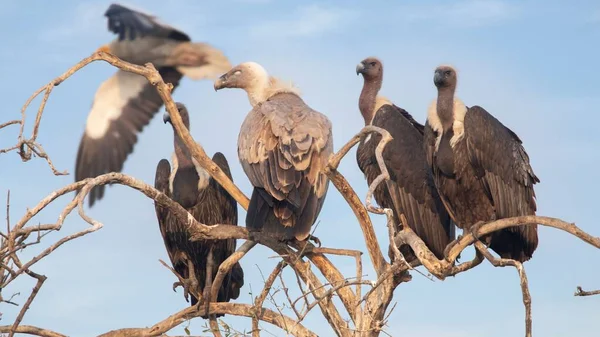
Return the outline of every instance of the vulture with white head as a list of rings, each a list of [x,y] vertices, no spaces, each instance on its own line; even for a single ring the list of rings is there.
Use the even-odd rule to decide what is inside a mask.
[[[441,260],[444,256],[444,249],[455,237],[455,227],[441,201],[426,159],[426,155],[423,145],[423,125],[414,120],[409,113],[378,94],[382,86],[383,76],[383,64],[378,58],[370,57],[360,62],[356,68],[357,74],[363,74],[364,84],[359,100],[359,108],[366,124],[386,129],[394,139],[386,145],[382,155],[391,179],[384,184],[380,184],[374,192],[375,199],[380,206],[393,210],[395,223],[400,231],[403,225],[408,225],[426,244],[431,251]],[[362,137],[357,150],[357,161],[370,186],[381,173],[375,154],[378,145],[382,138],[376,131]],[[400,250],[409,262],[416,258],[409,246],[400,246]],[[401,225],[400,214],[405,216],[407,223]],[[390,259],[394,258],[390,249]]]
[[[159,110],[163,103],[155,88],[142,76],[119,70],[113,76],[101,84],[96,93],[77,154],[75,173],[75,181],[111,172],[120,172],[128,156],[132,151],[137,140],[137,136]],[[157,69],[166,83],[171,83],[175,89],[184,75],[196,80],[205,79],[213,79],[232,67],[221,51],[205,43],[193,43],[187,35],[179,30],[160,22],[153,16],[113,3],[105,13],[110,31],[119,35],[116,40],[98,49],[112,54],[128,62],[141,65],[151,62]],[[104,195],[104,186],[96,186],[89,193],[89,205],[91,206]]]
[[[224,224],[237,225],[238,217],[236,200],[223,188],[192,158],[191,154],[173,127],[174,134],[174,154],[172,158],[173,169],[166,158],[159,161],[156,172],[155,188],[171,198],[192,214],[197,221],[206,225]],[[206,306],[210,303],[209,298],[210,289],[219,267],[236,249],[236,239],[190,241],[186,223],[181,222],[166,209],[155,203],[159,226],[170,259],[174,269],[184,280],[183,285],[185,296],[190,292],[203,295]],[[244,275],[240,264],[236,263],[229,274],[225,278],[219,291],[217,301],[224,302],[237,298],[244,283]],[[216,152],[212,159],[231,180],[232,178],[227,160],[222,153]],[[189,116],[184,104],[176,103],[185,126],[189,129]],[[191,305],[197,304],[198,299],[191,293]],[[163,118],[165,122],[170,122],[170,116],[166,112]]]
[[[327,117],[309,107],[302,99],[297,89],[269,75],[261,65],[253,62],[246,62],[235,67],[215,81],[215,90],[226,88],[240,88],[246,91],[252,108],[243,123],[238,137],[238,156],[244,170],[254,188],[251,198],[246,219],[246,227],[251,231],[261,231],[270,235],[281,241],[304,240],[310,237],[311,227],[318,217],[328,189],[329,180],[323,171],[333,150],[333,141],[331,123]]]
[[[441,198],[451,217],[461,229],[470,230],[483,223],[504,218],[528,215],[535,215],[536,207],[534,184],[540,181],[533,171],[527,154],[518,136],[480,106],[467,107],[455,94],[457,82],[457,72],[452,66],[440,66],[435,70],[434,83],[438,91],[437,99],[430,106],[425,127],[425,145],[428,157]],[[503,258],[509,258],[523,262],[530,259],[538,245],[537,224],[526,226],[522,225],[495,232],[484,238],[489,247]]]

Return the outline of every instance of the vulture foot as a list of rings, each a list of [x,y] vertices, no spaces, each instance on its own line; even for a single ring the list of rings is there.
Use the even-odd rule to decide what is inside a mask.
[[[473,235],[474,238],[477,242],[479,240],[479,236],[477,233],[480,227],[484,225],[487,222],[481,221],[480,221],[473,225],[469,228],[469,232]]]
[[[316,246],[320,248],[322,244],[319,238],[315,236],[311,235],[309,235],[307,239],[310,241],[314,242],[314,244],[318,245]]]

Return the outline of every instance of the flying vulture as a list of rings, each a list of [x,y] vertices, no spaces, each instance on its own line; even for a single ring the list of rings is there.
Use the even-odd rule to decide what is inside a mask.
[[[110,78],[101,84],[96,93],[87,121],[85,131],[81,139],[76,160],[75,181],[111,172],[120,172],[128,155],[132,152],[137,139],[137,135],[149,122],[163,104],[155,88],[142,76],[119,70]],[[126,61],[140,65],[151,62],[159,71],[165,82],[177,87],[183,75],[198,80],[206,78],[213,79],[231,68],[229,61],[220,50],[203,43],[192,43],[186,34],[172,27],[159,22],[155,17],[117,4],[112,4],[105,13],[110,31],[119,35],[116,40],[98,49],[112,54]],[[104,186],[93,187],[89,195],[89,205],[102,198],[104,193]]]
[[[327,192],[329,181],[323,171],[333,150],[333,144],[331,123],[326,116],[310,108],[302,99],[297,89],[269,75],[261,65],[253,62],[246,62],[235,67],[215,81],[215,90],[226,88],[240,88],[246,91],[252,108],[243,123],[238,137],[238,156],[244,170],[254,188],[251,198],[246,219],[246,227],[251,231],[263,231],[281,241],[304,240],[310,237],[311,227],[317,218],[323,204]]]
[[[504,218],[535,214],[536,208],[535,194],[533,185],[539,181],[529,162],[529,158],[518,136],[480,106],[466,107],[463,102],[454,96],[457,83],[457,71],[449,66],[440,66],[435,70],[434,83],[438,90],[438,97],[430,106],[425,127],[425,144],[428,157],[441,198],[451,217],[460,228],[470,230],[483,223]],[[530,259],[538,244],[537,225],[522,225],[496,232],[485,238],[487,244],[503,258],[509,258],[523,262]]]
[[[383,158],[391,179],[385,185],[379,185],[374,194],[377,203],[383,207],[392,209],[394,213],[394,220],[401,231],[400,213],[405,216],[408,225],[426,244],[431,251],[441,260],[444,256],[444,249],[455,236],[454,226],[440,199],[428,164],[423,146],[423,126],[413,119],[409,113],[378,94],[382,86],[383,74],[383,65],[379,59],[371,57],[360,62],[356,68],[357,75],[361,73],[365,81],[359,100],[359,108],[366,125],[373,125],[387,130],[394,139],[385,146]],[[381,173],[374,152],[382,137],[376,131],[362,137],[357,150],[357,158],[358,166],[365,175],[369,186]],[[401,246],[400,250],[409,262],[416,258],[409,246]],[[390,249],[390,259],[394,259]]]
[[[174,146],[175,152],[172,158],[172,169],[167,159],[162,159],[157,166],[155,182],[155,188],[171,198],[192,214],[197,221],[206,225],[223,224],[237,225],[238,216],[236,200],[199,166],[174,130]],[[207,299],[214,278],[221,263],[236,250],[236,239],[190,241],[186,223],[180,222],[166,209],[155,203],[159,226],[170,259],[174,269],[182,277],[186,296],[189,291],[193,289]],[[217,302],[227,302],[238,297],[244,282],[244,275],[240,264],[236,263],[230,273],[224,280],[218,294]],[[212,159],[225,173],[231,180],[232,178],[227,160],[222,153],[216,152]],[[176,103],[185,125],[189,130],[189,116],[184,104]],[[197,304],[198,299],[191,293],[191,305]],[[166,112],[163,118],[165,122],[170,122],[170,116]],[[203,302],[208,305],[210,301]]]

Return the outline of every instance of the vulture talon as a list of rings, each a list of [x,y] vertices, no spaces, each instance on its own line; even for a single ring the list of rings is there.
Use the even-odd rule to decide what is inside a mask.
[[[317,246],[318,247],[320,248],[322,244],[320,239],[318,237],[311,235],[309,235],[308,238],[308,240],[314,242]]]

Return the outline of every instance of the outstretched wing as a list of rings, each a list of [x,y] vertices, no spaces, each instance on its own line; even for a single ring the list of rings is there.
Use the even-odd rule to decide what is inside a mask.
[[[163,104],[162,100],[154,87],[143,76],[119,70],[114,76],[103,82],[96,93],[91,111],[88,117],[85,131],[81,139],[76,160],[75,181],[93,177],[110,172],[120,172],[127,157],[132,152],[137,139],[137,135],[149,122]],[[166,83],[172,83],[175,88],[179,83],[182,74],[172,68],[163,68],[159,71]],[[104,186],[97,186],[90,191],[89,198],[90,207],[104,195]]]
[[[173,27],[160,22],[155,16],[117,4],[111,4],[104,15],[108,18],[108,29],[112,32],[119,35],[119,40],[129,39],[130,40],[136,39],[136,37],[143,37],[148,35],[157,37],[173,39],[179,41],[190,41],[189,36],[177,29]]]
[[[275,215],[285,227],[294,227],[295,236],[299,241],[306,238],[321,209],[328,186],[328,180],[322,170],[327,164],[329,157],[333,150],[333,144],[330,121],[323,115],[307,106],[296,94],[282,93],[274,96],[251,111],[242,126],[238,143],[239,157],[245,172],[254,186],[263,189],[276,200],[285,201],[282,207],[275,207]]]

